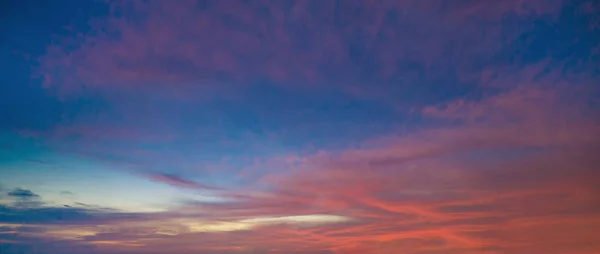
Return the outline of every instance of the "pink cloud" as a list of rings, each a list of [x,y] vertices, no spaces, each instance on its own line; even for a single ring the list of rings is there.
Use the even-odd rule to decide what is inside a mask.
[[[512,34],[500,33],[508,28],[501,25],[492,27],[480,25],[471,21],[478,19],[501,20],[505,13],[513,12],[524,16],[558,12],[560,1],[527,3],[499,3],[489,6],[470,1],[456,6],[449,6],[436,1],[376,1],[371,3],[363,1],[348,1],[338,4],[333,1],[312,1],[294,2],[293,6],[287,6],[281,1],[226,2],[211,1],[200,7],[197,1],[181,1],[176,4],[155,1],[111,2],[112,11],[107,18],[94,23],[92,31],[64,43],[55,45],[40,60],[40,72],[48,88],[56,89],[63,95],[87,89],[96,90],[127,89],[137,91],[157,90],[185,96],[194,88],[201,94],[238,90],[257,80],[270,79],[276,83],[301,87],[328,86],[343,88],[368,74],[366,68],[375,68],[377,73],[388,77],[401,74],[410,82],[418,75],[402,68],[403,64],[412,62],[421,63],[434,69],[440,62],[457,61],[461,69],[470,69],[466,56],[488,56],[497,53],[508,41],[498,40],[510,36],[515,40],[522,30]],[[373,56],[372,60],[363,57],[355,58],[354,54]],[[351,43],[360,44],[362,48],[354,50]],[[360,84],[366,88],[375,89],[372,84]],[[395,14],[395,20],[385,17]],[[446,45],[464,45],[450,48]],[[441,40],[454,42],[441,44]]]

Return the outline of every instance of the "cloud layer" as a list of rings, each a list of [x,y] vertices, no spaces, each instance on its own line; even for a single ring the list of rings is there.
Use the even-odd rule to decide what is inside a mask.
[[[370,3],[363,1],[311,1],[293,2],[270,1],[232,2],[204,1],[180,1],[177,5],[158,1],[140,1],[128,2],[116,1],[111,4],[111,10],[108,18],[93,22],[87,34],[54,46],[41,60],[41,73],[47,86],[68,94],[89,89],[107,91],[121,90],[142,91],[158,91],[179,96],[213,94],[217,89],[229,92],[243,91],[256,82],[319,89],[337,88],[361,96],[374,96],[381,97],[390,91],[394,95],[409,92],[419,96],[427,95],[442,87],[435,84],[444,79],[466,79],[490,65],[506,64],[526,59],[502,59],[502,55],[510,54],[538,41],[523,41],[530,33],[544,32],[544,26],[536,26],[535,21],[551,23],[559,18],[564,4],[559,1],[507,2],[485,5],[473,0],[454,5],[434,1],[377,1]],[[555,49],[549,48],[545,55],[550,57]],[[461,88],[454,87],[443,92],[450,93]],[[576,4],[575,8],[591,8]],[[412,85],[416,81],[421,81],[420,85]]]

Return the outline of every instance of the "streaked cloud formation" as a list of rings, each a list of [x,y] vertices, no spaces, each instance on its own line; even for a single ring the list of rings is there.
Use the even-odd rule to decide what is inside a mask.
[[[600,37],[598,7],[593,1],[340,1],[157,1],[151,0],[48,4],[49,10],[64,10],[65,17],[51,17],[26,1],[14,4],[8,17],[11,39],[2,45],[3,65],[16,76],[2,79],[1,112],[8,116],[0,122],[0,253],[200,253],[420,254],[521,253],[592,254],[600,252],[600,186],[598,85]],[[22,17],[37,17],[31,22],[24,22]]]

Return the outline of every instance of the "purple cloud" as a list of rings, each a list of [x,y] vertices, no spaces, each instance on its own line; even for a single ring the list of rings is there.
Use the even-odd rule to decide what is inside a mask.
[[[137,93],[152,91],[183,97],[193,95],[243,91],[252,83],[267,79],[278,85],[322,90],[326,86],[366,96],[384,97],[391,88],[401,93],[404,81],[411,82],[421,78],[421,67],[435,70],[438,75],[448,71],[477,72],[476,62],[483,64],[530,28],[511,25],[511,15],[523,19],[555,14],[560,10],[561,1],[536,1],[529,3],[504,2],[484,6],[474,0],[455,5],[448,5],[438,1],[343,1],[305,1],[289,4],[279,1],[226,2],[212,1],[184,1],[174,4],[157,1],[113,1],[108,17],[93,25],[91,31],[67,43],[53,45],[41,60],[41,73],[47,86],[65,95],[88,89],[95,91],[129,91]],[[373,87],[374,83],[381,83],[387,85]]]
[[[177,187],[187,188],[201,190],[219,190],[219,188],[188,180],[182,178],[178,176],[171,174],[161,173],[163,174],[152,174],[146,175],[150,180],[167,184]]]

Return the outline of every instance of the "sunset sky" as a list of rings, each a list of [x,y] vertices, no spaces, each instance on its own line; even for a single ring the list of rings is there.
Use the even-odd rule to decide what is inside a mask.
[[[565,0],[197,0],[100,1],[96,0],[0,0],[0,225],[0,254],[463,254],[600,254],[600,6],[597,1]]]

